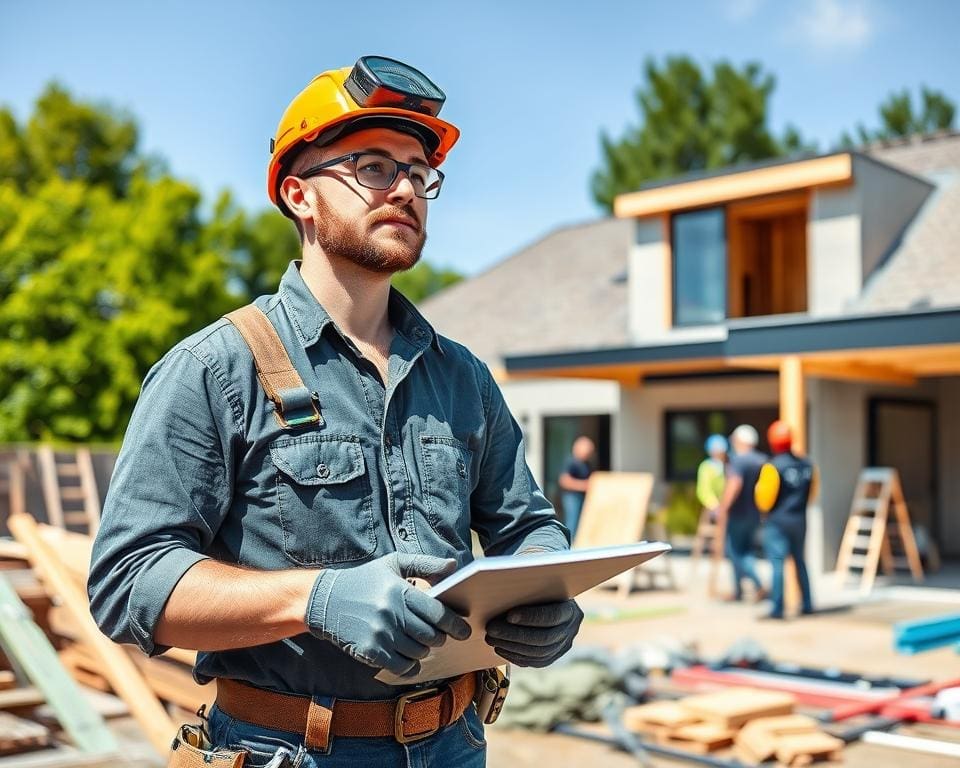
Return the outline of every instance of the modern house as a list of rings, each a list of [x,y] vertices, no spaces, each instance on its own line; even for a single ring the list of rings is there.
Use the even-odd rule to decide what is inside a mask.
[[[653,185],[617,198],[614,217],[558,229],[485,272],[428,299],[421,308],[439,331],[468,345],[492,367],[526,436],[529,464],[549,494],[574,435],[591,433],[598,443],[601,468],[654,472],[661,501],[672,483],[692,478],[709,432],[728,432],[740,422],[753,423],[761,432],[778,415],[793,424],[800,444],[821,469],[823,493],[809,511],[808,555],[815,570],[833,568],[859,470],[866,466],[894,466],[900,471],[913,523],[947,557],[960,557],[960,217],[960,133],[913,139],[847,152],[728,169]]]

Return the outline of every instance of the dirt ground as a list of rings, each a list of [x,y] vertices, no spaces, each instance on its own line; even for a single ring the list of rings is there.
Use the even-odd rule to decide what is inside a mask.
[[[894,653],[892,624],[897,621],[960,612],[960,592],[917,592],[917,599],[904,599],[905,590],[896,590],[897,599],[885,599],[881,588],[866,603],[849,594],[830,593],[828,585],[819,590],[821,604],[832,605],[833,610],[817,615],[778,622],[760,620],[763,605],[721,603],[695,591],[640,591],[621,602],[609,591],[597,590],[580,598],[588,617],[577,640],[577,647],[598,646],[615,649],[633,644],[666,638],[694,642],[703,658],[719,657],[735,642],[747,637],[759,643],[775,661],[820,667],[836,667],[845,671],[882,676],[940,680],[960,676],[960,657],[951,647],[907,657]],[[488,729],[489,766],[600,766],[616,768],[639,765],[635,758],[604,745],[569,736],[509,730],[495,726]],[[913,768],[943,768],[960,765],[958,759],[915,753],[856,742],[844,750],[845,766],[877,768],[909,765]],[[901,727],[898,733],[949,738],[960,743],[960,728],[931,733],[928,726]],[[656,757],[653,764],[669,766],[686,764]],[[598,620],[605,613],[614,620]]]

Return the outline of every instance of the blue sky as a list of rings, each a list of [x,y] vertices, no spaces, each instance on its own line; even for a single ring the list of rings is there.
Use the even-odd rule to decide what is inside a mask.
[[[142,125],[142,148],[166,157],[174,173],[196,183],[209,195],[228,187],[248,210],[268,206],[264,186],[268,141],[287,102],[320,70],[352,64],[361,54],[377,53],[405,60],[423,70],[448,93],[443,117],[459,125],[464,134],[442,169],[448,174],[442,196],[431,205],[426,259],[468,273],[478,272],[560,225],[598,216],[589,194],[588,180],[599,159],[600,130],[616,135],[637,118],[633,95],[644,58],[687,53],[705,65],[724,58],[738,64],[755,59],[777,77],[771,124],[778,132],[790,122],[825,149],[859,121],[876,124],[876,107],[892,89],[930,85],[960,102],[960,3],[949,0],[799,0],[789,3],[761,0],[626,2],[548,0],[459,3],[424,0],[415,3],[359,2],[181,2],[0,0],[0,100],[23,119],[47,81],[57,78],[81,98],[108,102],[131,111]]]

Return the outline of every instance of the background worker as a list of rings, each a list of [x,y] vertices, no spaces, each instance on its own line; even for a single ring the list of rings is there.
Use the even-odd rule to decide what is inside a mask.
[[[745,578],[753,583],[757,601],[767,596],[756,572],[754,549],[756,536],[760,522],[760,514],[754,499],[754,488],[766,457],[757,450],[759,435],[754,427],[745,424],[737,427],[730,436],[731,454],[727,463],[725,488],[717,513],[717,523],[725,527],[725,542],[727,555],[733,567],[734,589],[730,599],[738,602],[743,599],[742,583]]]
[[[720,505],[725,485],[725,466],[728,449],[728,441],[723,435],[713,434],[706,441],[704,446],[707,456],[699,466],[697,472],[696,495],[701,505],[709,514],[711,521],[715,521],[717,509]]]
[[[436,116],[445,96],[422,73],[394,60],[365,56],[355,67],[321,73],[290,103],[269,146],[268,194],[301,234],[302,260],[291,263],[275,295],[258,298],[250,320],[264,323],[248,342],[241,318],[220,320],[176,345],[148,374],[126,434],[94,546],[88,589],[92,614],[106,635],[155,656],[171,646],[200,650],[194,674],[202,683],[217,679],[217,701],[209,715],[209,733],[218,746],[247,751],[246,766],[260,768],[285,749],[299,768],[413,765],[481,766],[485,763],[483,725],[473,703],[477,675],[470,673],[424,686],[390,686],[375,678],[384,669],[400,676],[416,674],[429,649],[471,633],[464,619],[405,580],[417,576],[435,582],[472,559],[471,528],[490,556],[567,549],[567,534],[529,473],[521,433],[487,367],[461,345],[438,335],[407,299],[390,287],[392,274],[415,266],[425,243],[428,201],[438,195],[444,174],[436,170],[460,132]],[[570,600],[514,608],[486,624],[485,639],[504,659],[523,666],[546,666],[569,649],[584,614]],[[255,366],[251,352],[264,337],[272,359]],[[279,369],[284,381],[268,386]],[[278,358],[285,351],[294,369]]]
[[[792,434],[788,424],[778,420],[770,425],[767,436],[773,458],[762,467],[755,493],[758,508],[766,514],[762,534],[765,555],[771,562],[773,570],[771,589],[772,608],[768,618],[779,619],[784,618],[784,564],[786,557],[793,557],[802,598],[801,609],[803,614],[813,614],[812,596],[804,555],[806,524],[806,512],[809,501],[816,496],[817,474],[811,462],[792,453]]]
[[[589,478],[593,471],[592,463],[596,450],[594,442],[588,436],[579,436],[573,443],[570,455],[564,465],[558,479],[558,484],[561,490],[561,502],[564,514],[564,523],[570,532],[571,542],[575,536],[589,483]]]

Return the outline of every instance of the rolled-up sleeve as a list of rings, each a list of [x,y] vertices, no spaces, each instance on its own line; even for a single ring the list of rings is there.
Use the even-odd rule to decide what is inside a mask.
[[[499,555],[533,551],[561,551],[569,548],[569,533],[557,518],[553,508],[538,486],[527,465],[522,431],[506,405],[502,393],[485,365],[480,364],[486,417],[486,438],[481,458],[478,483],[471,497],[472,524],[487,555]]]
[[[114,641],[135,644],[152,656],[168,649],[153,642],[155,628],[168,598],[185,572],[203,558],[230,506],[233,484],[233,456],[238,430],[221,381],[190,349],[174,349],[148,373],[123,443],[105,503],[101,523],[94,544],[88,586],[91,613],[101,630]]]

